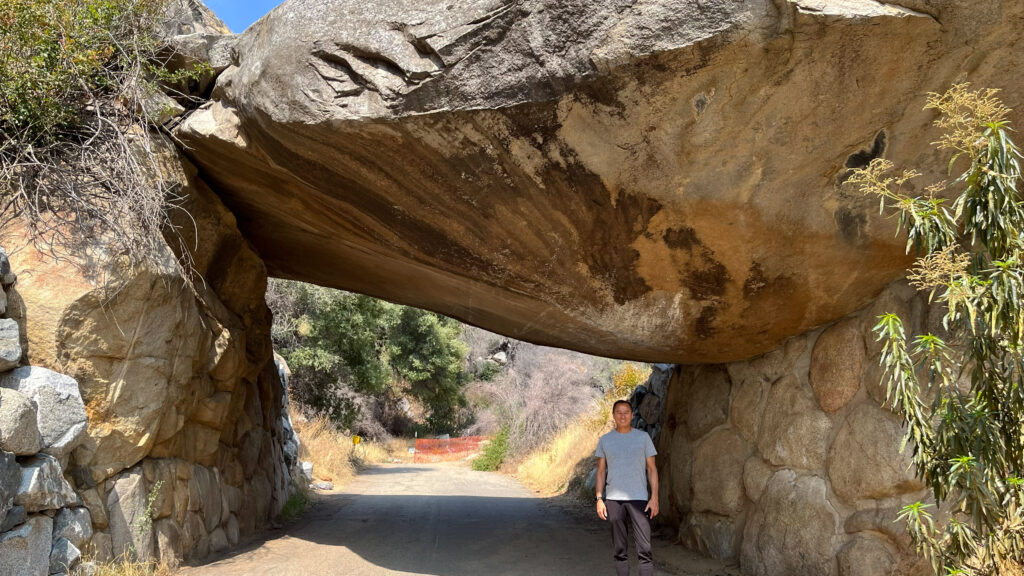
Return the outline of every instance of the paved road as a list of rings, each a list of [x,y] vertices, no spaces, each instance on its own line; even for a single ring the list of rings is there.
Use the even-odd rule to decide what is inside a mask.
[[[296,575],[307,576],[335,574],[349,576],[414,575],[459,576],[594,576],[612,574],[607,524],[567,512],[563,507],[538,497],[512,479],[499,474],[473,471],[463,466],[447,464],[427,465],[382,465],[366,471],[339,492],[329,495],[303,518],[288,528],[271,532],[266,539],[207,565],[183,569],[182,576]],[[659,575],[711,576],[729,574],[716,563],[696,557],[676,545],[661,543],[654,549]]]

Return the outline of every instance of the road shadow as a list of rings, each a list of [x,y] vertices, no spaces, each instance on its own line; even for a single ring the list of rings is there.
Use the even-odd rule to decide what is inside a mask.
[[[344,547],[363,560],[386,571],[441,576],[480,576],[557,574],[564,576],[590,576],[608,571],[611,566],[605,531],[597,521],[592,529],[581,529],[576,520],[545,504],[543,498],[405,495],[375,495],[338,493],[322,496],[317,506],[296,523],[267,533],[259,539],[219,557],[207,559],[203,565],[227,563],[259,548],[269,541],[287,538],[305,541],[320,547]],[[339,566],[319,574],[345,574],[346,570]]]

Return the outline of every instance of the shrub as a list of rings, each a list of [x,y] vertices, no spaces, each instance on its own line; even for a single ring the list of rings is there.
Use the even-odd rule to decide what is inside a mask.
[[[1009,135],[1006,109],[991,90],[972,92],[962,83],[942,95],[930,94],[926,108],[939,111],[935,124],[945,131],[938,148],[951,153],[950,173],[959,162],[965,169],[954,182],[960,188],[949,201],[945,183],[928,186],[921,195],[909,192],[909,182],[921,175],[913,171],[892,175],[893,163],[878,158],[848,179],[898,213],[900,226],[907,234],[907,251],[915,250],[919,256],[909,278],[914,286],[930,293],[931,304],[943,312],[941,334],[918,334],[908,341],[903,320],[893,313],[881,316],[875,329],[884,345],[882,353],[888,402],[903,416],[917,474],[931,490],[935,503],[951,513],[947,520],[936,522],[929,503],[916,502],[903,508],[899,518],[906,520],[909,534],[936,571],[946,574],[997,574],[1007,562],[1024,558],[1024,331],[1024,240],[1024,205],[1017,194],[1021,183],[1020,154]]]
[[[286,521],[292,521],[303,515],[308,508],[310,503],[309,494],[303,489],[292,485],[291,493],[280,511],[280,517]]]
[[[157,83],[174,75],[161,68],[159,55],[162,46],[154,31],[167,6],[166,0],[5,0],[0,6],[0,199],[0,229],[20,219],[37,240],[50,250],[73,246],[83,239],[103,236],[133,259],[149,255],[161,240],[161,232],[173,229],[167,213],[178,205],[176,193],[165,181],[160,152],[149,131],[157,124],[145,114],[145,103],[157,89]]]
[[[502,428],[500,432],[490,440],[478,457],[472,461],[472,469],[479,471],[495,471],[499,469],[507,456],[509,445],[509,428]]]

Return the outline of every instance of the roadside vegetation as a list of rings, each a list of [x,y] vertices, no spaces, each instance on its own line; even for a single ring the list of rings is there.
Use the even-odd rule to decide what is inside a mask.
[[[612,406],[617,399],[627,399],[636,387],[646,382],[651,368],[627,362],[614,373],[611,387],[599,402],[570,422],[549,440],[528,454],[517,467],[516,475],[524,484],[545,495],[566,495],[592,501],[592,490],[585,487],[586,477],[596,466],[595,450],[600,436],[611,430],[614,425],[611,416]]]
[[[930,326],[931,332],[916,333],[895,313],[881,316],[875,329],[884,346],[882,355],[889,402],[905,420],[907,449],[912,450],[916,474],[931,490],[933,500],[904,506],[900,515],[920,553],[929,560],[937,574],[976,575],[1004,574],[1024,558],[1024,339],[1024,209],[1019,195],[1022,182],[1019,151],[1011,138],[1007,109],[992,90],[972,91],[963,83],[942,94],[930,94],[925,108],[937,111],[935,125],[943,131],[936,147],[949,157],[950,184],[914,185],[923,176],[914,170],[896,173],[892,162],[878,158],[848,179],[864,192],[878,197],[882,208],[896,215],[900,229],[907,234],[907,251],[918,255],[909,280],[943,313],[940,326]]]
[[[378,440],[415,434],[456,434],[468,427],[472,416],[463,390],[470,377],[462,370],[467,348],[460,339],[461,325],[452,319],[424,310],[392,304],[366,296],[291,281],[271,280],[266,299],[274,315],[272,336],[276,349],[286,360],[292,372],[290,395],[308,417],[323,417],[339,429]]]
[[[158,138],[160,114],[153,103],[170,100],[163,92],[170,85],[202,72],[199,67],[172,72],[163,66],[171,55],[158,36],[158,24],[167,14],[168,0],[5,0],[0,6],[0,228],[9,229],[13,223],[27,230],[41,247],[51,252],[71,249],[85,240],[104,239],[112,253],[127,255],[131,263],[146,257],[172,228],[170,218],[179,203],[177,193],[166,181],[154,138]]]

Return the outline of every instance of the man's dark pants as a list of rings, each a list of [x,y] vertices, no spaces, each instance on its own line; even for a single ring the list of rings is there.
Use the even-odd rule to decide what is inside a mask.
[[[629,576],[629,564],[627,552],[627,522],[631,526],[638,554],[640,576],[653,576],[654,572],[652,563],[650,522],[643,511],[647,503],[641,500],[625,501],[606,500],[606,505],[613,538],[615,568],[617,576]]]

